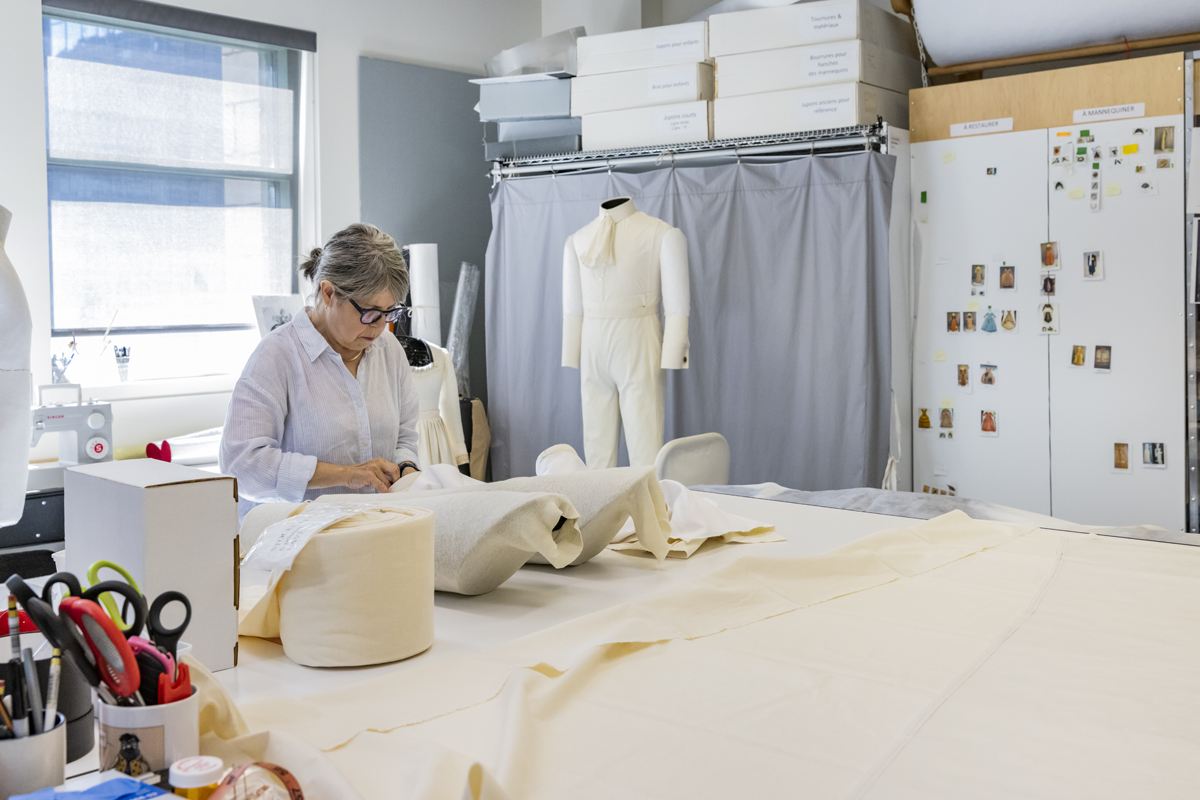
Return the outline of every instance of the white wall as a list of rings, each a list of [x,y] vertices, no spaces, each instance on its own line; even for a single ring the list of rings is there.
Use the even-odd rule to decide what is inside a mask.
[[[584,26],[589,36],[642,28],[642,8],[643,0],[541,0],[541,35],[548,35],[574,27]]]

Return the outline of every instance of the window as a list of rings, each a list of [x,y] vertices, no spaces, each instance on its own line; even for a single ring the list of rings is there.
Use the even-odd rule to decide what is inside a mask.
[[[286,47],[254,43],[138,22],[130,22],[47,8],[43,20],[51,264],[51,321],[56,353],[67,337],[101,334],[111,325],[113,334],[142,339],[136,334],[252,331],[255,323],[249,296],[293,293],[297,245],[300,51]]]

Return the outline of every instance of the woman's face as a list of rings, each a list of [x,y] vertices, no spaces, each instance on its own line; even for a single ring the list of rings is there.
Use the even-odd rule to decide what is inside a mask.
[[[326,309],[327,331],[334,344],[344,349],[359,351],[364,350],[379,336],[387,330],[387,322],[382,314],[375,323],[365,325],[361,322],[360,313],[349,300],[337,296],[333,286],[329,281],[322,281],[320,290]],[[385,290],[365,300],[354,299],[364,309],[388,310],[396,304],[390,292]]]

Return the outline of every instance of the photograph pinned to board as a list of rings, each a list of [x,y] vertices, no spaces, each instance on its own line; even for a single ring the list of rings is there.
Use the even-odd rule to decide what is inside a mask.
[[[1142,446],[1142,464],[1144,468],[1166,469],[1165,450],[1165,443],[1159,442],[1145,442]]]
[[[1008,333],[1013,333],[1017,332],[1018,324],[1017,310],[1008,309],[1000,311],[1000,326],[1002,331]]]
[[[980,328],[984,334],[993,334],[997,333],[997,324],[996,315],[991,306],[989,305],[984,313]]]
[[[961,331],[961,312],[947,312],[947,333],[956,334]]]
[[[1065,184],[1061,181],[1056,181],[1054,187],[1055,191],[1061,191],[1065,189]]]
[[[1083,276],[1085,280],[1104,280],[1104,272],[1101,251],[1085,251],[1083,255],[1083,265],[1084,267]]]
[[[1110,158],[1115,158],[1121,155],[1121,150],[1120,146],[1110,146],[1108,149],[1108,154]]]
[[[1173,163],[1170,157],[1164,157],[1162,158],[1156,158],[1156,169],[1168,169],[1173,168]]]
[[[976,324],[977,312],[973,311],[963,312],[963,332],[972,332],[976,331]]]
[[[1015,272],[1015,266],[1005,265],[999,266],[999,291],[1015,291],[1016,287]]]
[[[1138,187],[1141,194],[1145,196],[1155,196],[1159,194],[1156,180],[1144,179],[1139,182]]]
[[[997,382],[996,373],[998,369],[996,364],[980,364],[981,375],[980,373],[980,384],[987,388],[994,388]]]
[[[1086,346],[1080,345],[1074,345],[1071,352],[1070,365],[1073,368],[1082,368],[1086,366]]]
[[[1162,126],[1155,128],[1154,139],[1154,153],[1157,155],[1174,153],[1175,149],[1175,126]]]
[[[981,420],[980,431],[981,435],[994,437],[998,436],[998,415],[996,411],[988,410],[981,410]]]
[[[1094,142],[1094,135],[1090,134],[1090,129],[1082,129],[1077,139],[1077,143],[1084,144]]]
[[[940,409],[939,416],[939,427],[943,429],[953,429],[953,409],[944,407]]]
[[[1041,251],[1041,263],[1044,268],[1049,269],[1056,269],[1060,267],[1059,258],[1059,247],[1057,242],[1045,242],[1040,245]]]
[[[1045,335],[1059,334],[1060,330],[1060,314],[1058,304],[1047,303],[1041,303],[1038,307],[1037,313],[1039,324],[1039,333]]]
[[[1136,164],[1134,171],[1139,174],[1145,171],[1145,164]]]
[[[1099,371],[1105,374],[1110,374],[1111,370],[1111,346],[1096,345],[1094,349],[1093,365],[1095,370]]]
[[[1056,291],[1056,276],[1052,273],[1046,272],[1041,274],[1040,295],[1047,297],[1055,296]]]
[[[986,288],[986,265],[980,264],[974,264],[971,268],[971,295],[984,295]]]
[[[930,417],[929,418],[928,408],[919,408],[919,416],[917,425],[919,429],[931,429],[932,425]]]
[[[1113,443],[1113,457],[1112,472],[1126,474],[1130,472],[1129,457],[1129,447],[1128,443]]]
[[[957,364],[957,375],[956,382],[959,389],[964,393],[972,393],[973,389],[970,374],[970,368],[969,364]]]

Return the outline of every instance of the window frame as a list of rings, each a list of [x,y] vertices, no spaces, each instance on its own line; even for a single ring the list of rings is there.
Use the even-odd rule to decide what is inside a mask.
[[[49,97],[46,104],[47,141],[46,146],[47,183],[52,167],[141,172],[160,175],[188,175],[222,179],[256,180],[279,185],[286,194],[287,205],[291,210],[291,265],[298,263],[300,212],[299,204],[301,107],[301,51],[297,48],[218,35],[43,5],[42,17],[52,19],[128,30],[187,41],[244,47],[264,51],[277,51],[281,63],[277,71],[282,84],[275,87],[292,90],[292,161],[290,174],[240,170],[169,167],[127,162],[54,158],[49,152]],[[178,333],[249,330],[257,328],[254,322],[178,325],[134,326],[113,325],[109,328],[62,328],[55,325],[54,280],[53,214],[48,196],[49,247],[50,338],[115,334]],[[298,273],[291,268],[291,294],[299,291]],[[47,68],[47,56],[43,50],[43,79]]]

